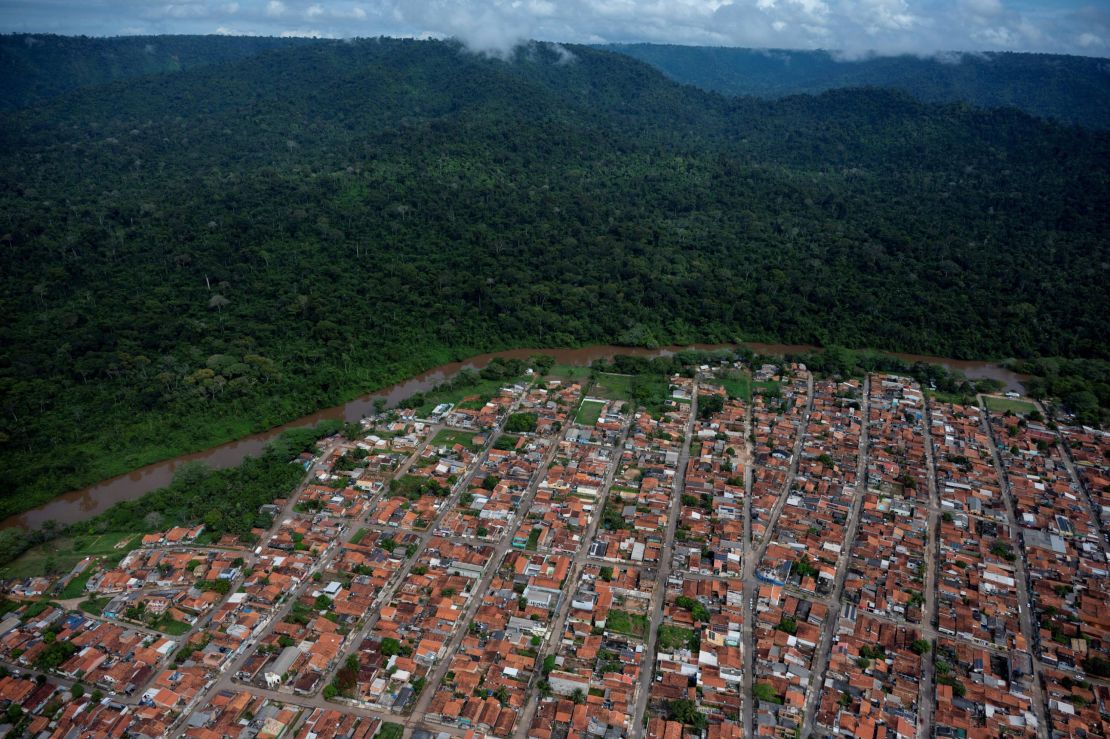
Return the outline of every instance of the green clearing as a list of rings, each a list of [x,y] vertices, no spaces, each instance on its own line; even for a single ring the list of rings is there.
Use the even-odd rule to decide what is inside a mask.
[[[694,635],[692,630],[681,627],[663,624],[659,626],[657,637],[658,641],[659,649],[667,650],[671,650],[689,646]]]
[[[594,400],[584,399],[580,405],[575,418],[575,423],[586,426],[592,426],[596,424],[604,407],[604,402]]]
[[[80,605],[81,610],[91,615],[98,616],[102,615],[103,610],[112,599],[108,597],[94,597],[81,602]]]
[[[375,737],[375,739],[400,739],[403,735],[404,730],[401,724],[390,722],[384,722]]]
[[[350,540],[350,543],[355,544],[360,544],[361,542],[369,532],[369,529],[364,528],[360,528],[352,537]]]
[[[751,376],[746,372],[733,371],[728,373],[722,377],[712,381],[724,387],[730,398],[740,399],[746,402],[751,398],[752,386]]]
[[[570,365],[555,365],[546,376],[547,379],[568,380],[576,381],[583,383],[589,379],[592,371],[589,367]]]
[[[777,693],[771,683],[761,682],[757,682],[753,687],[753,696],[757,701],[761,701],[779,704],[783,704],[783,699]]]
[[[964,393],[954,392],[948,392],[937,390],[927,390],[925,394],[936,402],[960,405],[976,405],[975,396]]]
[[[598,373],[596,381],[589,391],[592,396],[611,400],[628,401],[644,407],[654,415],[662,414],[669,396],[669,384],[665,376],[648,374],[630,375],[603,373]]]
[[[451,403],[460,408],[478,409],[484,406],[486,402],[495,396],[502,387],[515,384],[528,382],[528,376],[521,375],[513,378],[501,379],[481,379],[472,384],[468,384],[464,387],[439,390],[435,390],[422,394],[423,403],[416,408],[418,416],[425,417],[438,405],[442,403]],[[463,399],[476,395],[476,399],[464,402]]]
[[[525,547],[525,551],[537,551],[539,538],[543,530],[538,528],[533,528],[530,532]]]
[[[611,400],[621,400],[626,401],[632,399],[632,385],[637,376],[606,373],[597,373],[596,381],[590,389],[590,394],[599,397]],[[662,392],[666,393],[665,387]]]
[[[1026,415],[1036,410],[1036,406],[1031,402],[1026,400],[994,396],[983,396],[984,402],[989,410],[1002,413],[1007,411],[1011,411],[1016,414]]]
[[[158,622],[156,628],[160,631],[171,636],[180,636],[188,633],[191,627],[189,624],[170,618],[164,618]]]
[[[86,593],[86,584],[94,573],[97,568],[90,566],[80,575],[72,579],[61,592],[59,596],[62,599],[69,599],[81,597]]]
[[[123,533],[109,533],[97,535],[64,536],[33,547],[5,567],[0,568],[0,578],[22,578],[40,576],[46,574],[63,574],[69,571],[82,559],[87,556],[104,556],[118,560],[138,544],[138,537],[133,531]],[[70,597],[76,597],[84,593],[81,591]],[[121,548],[115,547],[122,542],[126,542]]]
[[[612,608],[607,618],[605,628],[611,631],[642,638],[646,633],[648,625],[648,620],[646,616],[637,614],[632,614]]]
[[[477,434],[472,432],[443,429],[432,439],[432,446],[443,446],[452,447],[456,444],[460,444],[472,451],[479,449],[480,445],[474,443],[473,439]]]
[[[724,372],[720,375],[709,380],[706,384],[711,385],[717,385],[724,388],[730,399],[736,399],[746,402],[750,402],[753,392],[758,391],[768,392],[773,395],[780,394],[781,383],[774,381],[754,381],[750,373],[745,370],[732,369]]]
[[[781,394],[781,383],[772,380],[760,381],[753,381],[749,373],[731,372],[728,376],[716,379],[716,383],[724,387],[731,398],[743,400],[749,402],[753,392],[757,390],[774,395]]]

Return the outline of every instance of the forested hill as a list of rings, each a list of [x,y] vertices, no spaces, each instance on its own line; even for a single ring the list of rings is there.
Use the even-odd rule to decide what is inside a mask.
[[[1110,59],[1045,54],[1011,53],[950,54],[927,58],[905,55],[845,60],[824,51],[797,51],[645,44],[601,46],[654,65],[676,81],[729,95],[751,95],[768,98],[804,93],[813,94],[836,88],[874,86],[901,90],[925,102],[963,102],[982,107],[1014,107],[1034,115],[1105,129],[1110,128]]]
[[[893,91],[847,90],[768,101],[727,98],[668,81],[661,73],[631,58],[582,47],[525,46],[510,62],[478,57],[444,41],[318,42],[269,51],[243,59],[74,91],[38,108],[0,116],[0,315],[0,473],[0,513],[180,451],[199,448],[281,422],[447,360],[487,349],[616,341],[632,344],[750,339],[864,346],[962,357],[1055,355],[1106,358],[1110,135],[1051,125],[1020,113],[923,104]]]
[[[72,37],[44,34],[0,34],[0,110],[14,110],[41,103],[73,89],[154,74],[175,72],[198,66],[239,59],[275,48],[312,43],[312,39],[290,38],[204,36],[134,36],[111,38]]]

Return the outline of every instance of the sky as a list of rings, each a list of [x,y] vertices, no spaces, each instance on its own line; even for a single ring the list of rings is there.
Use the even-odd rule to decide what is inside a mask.
[[[502,55],[524,39],[584,43],[646,42],[785,49],[826,49],[840,52],[845,59],[900,53],[928,55],[946,51],[1028,51],[1110,57],[1110,0],[169,0],[0,0],[0,32],[45,32],[99,36],[143,34],[235,34],[280,36],[363,37],[370,36],[457,37],[476,51]]]

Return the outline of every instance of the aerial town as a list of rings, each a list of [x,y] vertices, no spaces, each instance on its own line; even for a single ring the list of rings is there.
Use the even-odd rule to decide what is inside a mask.
[[[114,556],[85,558],[68,573],[6,581],[7,610],[0,620],[0,734],[34,737],[348,738],[453,736],[546,739],[640,737],[1063,738],[1110,737],[1110,576],[1106,567],[1110,524],[1110,434],[1072,424],[1027,398],[981,395],[971,404],[953,403],[908,377],[878,372],[850,379],[820,376],[798,363],[721,362],[670,377],[662,397],[637,404],[619,375],[582,371],[533,373],[486,396],[466,396],[430,409],[400,408],[365,418],[358,434],[331,436],[299,460],[307,475],[295,494],[266,506],[275,523],[248,545],[229,535],[213,541],[201,525],[148,533]]]

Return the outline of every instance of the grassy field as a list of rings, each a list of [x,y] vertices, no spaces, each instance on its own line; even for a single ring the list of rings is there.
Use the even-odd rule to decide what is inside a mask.
[[[48,571],[57,574],[62,574],[70,570],[82,559],[87,556],[104,556],[118,560],[138,544],[139,536],[133,533],[110,533],[93,536],[61,537],[30,549],[10,564],[0,569],[0,578],[23,578],[45,575]],[[123,541],[123,546],[116,548]]]
[[[597,374],[597,380],[590,390],[591,395],[611,400],[627,401],[632,399],[632,386],[635,376],[631,376],[603,373]],[[663,392],[667,392],[664,387]]]
[[[976,405],[975,396],[958,393],[952,393],[936,390],[927,390],[926,395],[937,402],[944,403],[950,403],[958,405]]]
[[[605,626],[607,630],[642,638],[646,634],[648,623],[647,617],[643,615],[632,614],[616,609],[612,609],[607,617]]]
[[[68,599],[80,597],[84,595],[87,582],[95,572],[96,567],[89,567],[80,575],[69,582],[59,595],[60,599]]]
[[[159,631],[171,636],[180,636],[186,634],[191,628],[189,624],[170,618],[165,618],[157,623],[157,627]]]
[[[984,401],[988,409],[992,411],[1003,413],[1010,410],[1016,414],[1025,415],[1030,413],[1037,408],[1032,402],[1021,399],[1017,399],[994,396],[983,396]]]
[[[555,365],[546,376],[549,379],[568,380],[572,380],[584,383],[589,379],[591,372],[590,367],[569,365]]]
[[[749,373],[738,371],[732,371],[725,376],[711,381],[724,387],[731,397],[748,402],[754,390],[777,391],[780,387],[780,383],[773,381],[753,381]]]
[[[501,380],[483,380],[463,388],[429,392],[424,395],[424,403],[416,409],[418,416],[424,417],[428,414],[440,403],[452,403],[464,408],[480,408],[491,398],[495,396],[501,387],[515,384],[528,382],[528,376],[522,375],[516,378]],[[467,398],[472,396],[476,396],[475,400],[463,402],[463,398]]]
[[[528,539],[525,545],[525,551],[535,551],[537,550],[539,538],[542,532],[542,529],[534,528],[530,531]]]
[[[724,376],[710,381],[711,384],[715,383],[723,386],[728,393],[730,397],[740,399],[746,402],[750,399],[752,388],[751,376],[747,372],[733,371]]]
[[[593,426],[599,419],[604,403],[599,401],[584,399],[579,408],[575,418],[575,423],[587,426]]]
[[[657,414],[661,412],[669,395],[669,384],[665,377],[652,375],[623,375],[604,373],[599,373],[596,382],[588,393],[595,397],[621,401],[633,401],[638,398],[642,399],[643,404],[650,412]]]
[[[660,649],[669,650],[689,647],[691,641],[694,634],[692,630],[681,627],[664,624],[660,624],[657,634],[657,642]]]
[[[476,435],[474,432],[458,431],[447,429],[443,429],[432,439],[432,446],[446,446],[450,447],[456,444],[460,444],[473,451],[481,447],[472,441]]]
[[[91,615],[96,616],[102,615],[103,610],[112,599],[108,597],[94,597],[81,602],[80,605],[81,610]]]

